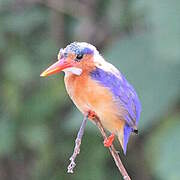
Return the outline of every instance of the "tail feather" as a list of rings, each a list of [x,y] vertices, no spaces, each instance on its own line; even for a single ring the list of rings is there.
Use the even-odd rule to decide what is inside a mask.
[[[127,146],[130,135],[132,131],[132,128],[126,124],[125,124],[123,129],[119,131],[118,136],[118,138],[123,149],[124,153],[125,154],[126,154]]]

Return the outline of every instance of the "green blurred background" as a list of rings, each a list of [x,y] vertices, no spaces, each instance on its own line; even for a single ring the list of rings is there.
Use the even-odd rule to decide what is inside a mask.
[[[88,122],[81,148],[81,152],[76,161],[77,165],[73,175],[65,173],[74,145],[74,140],[83,117],[73,104],[67,94],[63,83],[63,74],[57,75],[47,78],[39,78],[40,73],[56,60],[56,56],[60,47],[64,47],[72,41],[85,41],[94,44],[100,51],[106,59],[118,67],[136,89],[142,103],[142,112],[139,124],[139,135],[131,137],[125,157],[116,141],[116,146],[120,151],[120,155],[132,179],[141,180],[180,180],[180,174],[180,0],[153,0],[149,1],[137,0],[52,0],[0,0],[0,180],[107,180],[111,179],[117,180],[121,177],[108,150],[103,147],[101,135],[95,126]]]

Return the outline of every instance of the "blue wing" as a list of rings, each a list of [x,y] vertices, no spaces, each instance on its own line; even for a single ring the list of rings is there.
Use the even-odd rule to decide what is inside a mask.
[[[141,107],[140,102],[138,97],[133,87],[128,82],[124,76],[118,71],[116,71],[116,73],[109,72],[97,67],[96,69],[90,72],[90,74],[91,78],[95,80],[101,84],[102,85],[108,88],[112,93],[114,97],[114,99],[120,107],[124,109],[126,113],[123,115],[123,119],[125,120],[128,125],[134,129],[136,129],[140,117]]]

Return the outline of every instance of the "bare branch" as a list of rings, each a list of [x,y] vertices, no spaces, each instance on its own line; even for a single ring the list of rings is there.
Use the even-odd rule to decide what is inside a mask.
[[[75,145],[73,153],[71,157],[70,156],[70,161],[71,161],[68,167],[68,171],[66,172],[71,173],[73,173],[73,170],[76,165],[75,161],[76,157],[80,152],[80,148],[81,142],[84,132],[84,131],[88,117],[89,116],[84,116],[84,118],[81,124],[81,126],[78,132],[77,137],[75,141]]]
[[[73,173],[73,170],[76,165],[75,161],[76,157],[80,152],[80,148],[82,137],[84,133],[84,131],[88,117],[91,117],[89,118],[95,121],[96,125],[100,131],[105,141],[106,138],[107,140],[107,136],[105,131],[101,123],[99,118],[92,112],[88,112],[90,113],[87,115],[85,115],[80,128],[78,132],[78,134],[75,143],[75,147],[73,153],[73,154],[70,159],[71,162],[70,163],[68,167],[68,173]],[[115,162],[115,163],[123,177],[124,180],[131,180],[131,179],[128,174],[118,154],[118,153],[115,148],[113,144],[109,147],[109,149],[111,154]]]
[[[121,173],[123,177],[124,180],[131,180],[131,179],[128,174],[118,154],[118,153],[115,148],[113,144],[109,147],[109,151],[110,150],[112,157],[113,155],[114,162],[115,160],[116,165]],[[106,133],[99,119],[97,118],[96,117],[96,121],[95,121],[97,126],[99,129],[104,139],[108,138],[107,137]]]

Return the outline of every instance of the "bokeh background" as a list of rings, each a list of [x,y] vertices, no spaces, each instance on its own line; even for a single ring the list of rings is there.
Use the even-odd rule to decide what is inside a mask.
[[[108,150],[102,144],[103,139],[95,126],[88,121],[81,148],[81,152],[76,161],[77,165],[73,175],[65,173],[69,162],[69,158],[73,150],[76,135],[83,117],[73,104],[67,94],[64,85],[62,74],[46,78],[39,78],[40,73],[51,64],[56,61],[56,56],[60,47],[64,47],[72,41],[85,41],[94,44],[100,51],[106,59],[118,67],[136,89],[142,103],[142,113],[139,125],[139,136],[133,135],[128,145],[127,155],[125,157],[116,141],[116,147],[120,150],[120,155],[132,179],[141,180],[180,180],[180,174],[180,0],[153,0],[149,1],[137,0],[38,0],[0,0],[0,180],[107,180],[111,179],[116,180],[121,178],[119,173]]]

